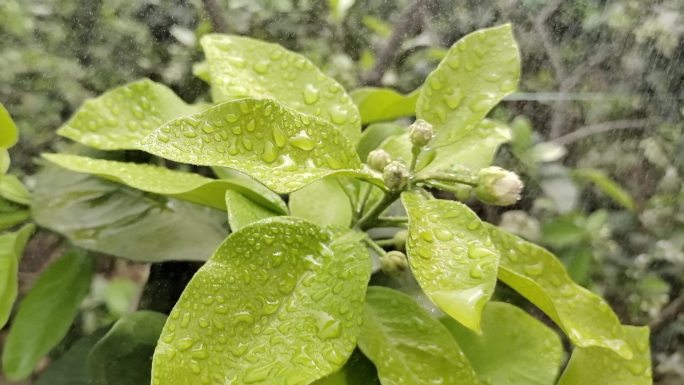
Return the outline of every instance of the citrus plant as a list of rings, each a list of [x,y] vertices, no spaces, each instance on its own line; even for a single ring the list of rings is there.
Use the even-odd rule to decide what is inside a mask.
[[[650,384],[651,380],[648,328],[622,325],[605,300],[573,282],[560,261],[548,251],[480,220],[465,203],[437,198],[453,192],[463,202],[473,197],[488,205],[513,205],[519,198],[523,184],[515,173],[490,165],[498,147],[511,138],[507,126],[485,117],[504,97],[517,89],[521,58],[509,24],[468,34],[454,45],[418,91],[406,96],[387,89],[365,88],[349,93],[304,57],[273,44],[238,36],[206,35],[201,41],[207,61],[196,66],[196,74],[210,84],[213,103],[188,105],[163,85],[145,79],[126,85],[86,102],[58,132],[63,136],[100,152],[97,158],[66,152],[43,155],[54,166],[40,179],[34,195],[33,214],[36,223],[65,235],[75,246],[133,260],[159,263],[175,260],[204,261],[168,315],[145,310],[123,316],[105,335],[71,349],[62,358],[87,357],[91,383],[174,385],[207,384],[480,384]],[[90,264],[78,253],[68,254],[48,269],[19,307],[3,353],[3,370],[11,380],[29,377],[40,359],[64,336],[91,273]],[[562,338],[555,330],[515,306],[492,300],[498,281],[518,292],[548,316],[574,347],[565,367]],[[113,160],[115,150],[132,150],[155,156],[153,165]],[[46,314],[67,313],[56,323],[36,328],[35,318]],[[40,315],[38,297],[53,298]],[[224,240],[226,219],[232,232]],[[152,355],[151,372],[145,361]]]

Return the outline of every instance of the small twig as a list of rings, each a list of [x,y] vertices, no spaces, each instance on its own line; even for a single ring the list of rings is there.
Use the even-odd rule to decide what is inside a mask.
[[[368,246],[372,249],[380,256],[386,255],[386,251],[375,242],[371,239],[366,237],[364,240]]]
[[[358,207],[355,211],[356,211],[357,217],[362,216],[364,212],[372,190],[373,189],[373,185],[369,183],[367,183],[365,192],[359,203],[360,203]]]
[[[387,42],[378,55],[373,69],[364,75],[362,82],[366,85],[378,85],[385,73],[393,62],[396,56],[397,51],[400,47],[403,41],[410,35],[412,35],[419,31],[423,23],[423,14],[422,9],[426,0],[415,0],[412,4],[408,6],[400,16],[398,21]]]
[[[658,316],[651,321],[648,326],[651,330],[651,333],[654,334],[664,327],[668,322],[676,317],[684,311],[684,290],[679,296],[662,309]]]
[[[228,25],[223,13],[221,6],[214,0],[202,0],[203,5],[206,12],[210,20],[212,27],[213,31],[219,33],[228,33]]]
[[[399,197],[399,192],[387,192],[380,201],[375,204],[375,206],[358,221],[356,225],[357,229],[366,230],[371,227],[375,222],[380,214]]]
[[[577,141],[591,136],[616,130],[639,129],[645,128],[657,122],[659,119],[651,118],[644,118],[646,119],[628,120],[621,120],[605,122],[597,124],[582,127],[568,134],[552,140],[552,142],[563,145],[568,145]]]

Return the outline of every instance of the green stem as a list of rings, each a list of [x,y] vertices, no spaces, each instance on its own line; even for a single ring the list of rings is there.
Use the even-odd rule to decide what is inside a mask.
[[[373,187],[370,183],[366,183],[367,188],[360,202],[360,204],[357,210],[356,211],[357,218],[362,215],[365,209]]]
[[[477,187],[477,182],[471,177],[463,175],[458,175],[438,173],[433,173],[429,174],[423,175],[416,181],[418,182],[422,182],[434,185],[435,183],[444,182],[453,182],[466,185],[473,187]]]
[[[374,250],[378,255],[382,256],[386,254],[386,251],[370,238],[366,237],[364,240],[368,246]]]
[[[408,222],[408,217],[404,216],[379,216],[377,221],[381,221],[387,223],[393,223],[402,224]]]
[[[371,227],[377,220],[378,216],[398,198],[400,192],[387,192],[380,201],[375,204],[368,213],[362,216],[362,218],[357,222],[356,227],[362,230],[366,230]]]

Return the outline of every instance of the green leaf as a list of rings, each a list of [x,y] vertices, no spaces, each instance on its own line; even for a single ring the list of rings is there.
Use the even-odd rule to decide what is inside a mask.
[[[399,135],[406,132],[406,128],[399,124],[393,123],[376,123],[368,126],[363,132],[360,140],[357,146],[357,152],[361,160],[365,162],[369,153],[380,146],[387,138]]]
[[[629,193],[602,171],[597,169],[583,168],[573,170],[572,175],[576,178],[585,180],[593,183],[602,191],[612,199],[619,204],[631,211],[635,210],[635,204],[633,199]]]
[[[159,196],[151,196],[127,187],[84,174],[72,172],[55,166],[45,168],[36,175],[35,199],[31,208],[33,219],[39,224],[63,235],[79,247],[137,261],[156,262],[175,260],[206,260],[225,237],[227,232],[225,212]]]
[[[468,328],[479,333],[481,329],[480,323],[482,310],[494,292],[499,255],[496,249],[492,247],[489,237],[480,220],[467,206],[455,201],[425,199],[417,192],[407,192],[402,194],[402,200],[409,217],[409,235],[407,241],[407,249],[410,265],[416,279],[428,297],[446,313]]]
[[[631,358],[633,354],[626,340],[618,319],[606,302],[595,294],[573,282],[562,263],[552,254],[546,250],[489,224],[484,224],[501,256],[498,278],[537,306],[561,327],[575,345],[581,347],[600,347],[610,349],[626,359]]]
[[[221,103],[197,115],[180,118],[157,129],[143,141],[140,148],[145,151],[174,161],[199,165],[228,167],[244,172],[278,193],[290,193],[328,175],[346,175],[372,179],[371,175],[361,171],[361,164],[354,150],[342,134],[325,121],[294,111],[271,100],[246,99]],[[378,179],[375,183],[382,184]]]
[[[303,56],[287,50],[281,46],[244,37],[212,34],[202,37],[201,43],[209,64],[213,98],[215,102],[242,98],[273,99],[287,107],[325,120],[333,124],[352,143],[356,143],[360,136],[360,119],[358,110],[341,85],[321,72],[316,66]]]
[[[389,121],[404,117],[410,117],[415,115],[417,101],[420,93],[420,89],[413,91],[407,95],[403,95],[392,89],[386,88],[365,87],[356,89],[351,92],[351,98],[358,107],[361,117],[361,122],[365,124],[383,121]]]
[[[60,135],[94,148],[105,150],[135,149],[138,142],[156,128],[168,121],[181,116],[190,115],[200,111],[201,107],[189,105],[182,100],[170,89],[163,85],[147,79],[143,79],[114,89],[96,98],[88,100],[80,107],[68,122],[56,132]]]
[[[1,177],[5,174],[6,174],[11,164],[11,160],[8,151],[5,149],[0,148],[0,177]]]
[[[29,205],[31,202],[31,194],[17,177],[13,175],[0,176],[0,197],[1,197],[13,202],[24,205]]]
[[[18,293],[18,266],[25,247],[29,239],[35,228],[32,224],[28,224],[15,232],[0,234],[0,330],[4,327],[8,320]]]
[[[167,317],[163,314],[150,311],[138,311],[131,314],[125,315],[116,322],[111,329],[93,348],[88,357],[88,365],[92,385],[145,385],[150,383],[150,375],[151,359],[158,339]]]
[[[559,336],[551,329],[522,310],[512,305],[500,302],[490,302],[485,308],[482,321],[483,334],[479,336],[449,318],[443,318],[442,321],[456,339],[482,382],[491,385],[554,385],[563,359],[563,347]]]
[[[50,364],[50,365],[40,376],[33,385],[91,385],[88,367],[85,363],[92,348],[100,339],[104,335],[106,330],[102,330],[81,338],[77,341],[63,354]]]
[[[206,378],[214,382],[241,385],[267,380],[304,385],[334,372],[342,366],[354,349],[362,315],[362,304],[370,272],[370,260],[366,248],[359,243],[360,236],[351,232],[331,240],[331,235],[311,223],[290,217],[277,217],[258,222],[230,235],[210,259],[196,274],[185,289],[166,323],[154,356],[152,376],[152,385],[182,385],[200,383]]]
[[[649,348],[649,327],[622,326],[623,330],[631,349],[636,354],[630,359],[625,359],[606,349],[598,347],[576,348],[573,352],[571,358],[557,385],[580,385],[591,384],[614,385],[652,385],[651,355]]]
[[[30,215],[28,210],[18,210],[13,212],[0,212],[0,230],[5,230],[9,228],[13,227],[29,219]]]
[[[268,192],[266,197],[243,183],[223,179],[219,180],[207,178],[197,174],[171,170],[166,168],[147,164],[139,164],[97,159],[68,154],[43,154],[43,157],[56,164],[72,171],[91,174],[147,192],[163,195],[225,210],[225,190],[232,189],[256,197],[260,203],[274,210],[282,211],[284,205],[280,197],[273,193]]]
[[[18,130],[8,111],[5,108],[1,102],[0,105],[0,149],[6,149],[12,147],[18,140]]]
[[[480,385],[476,374],[457,343],[452,337],[447,329],[416,303],[411,297],[386,287],[370,286],[367,293],[364,318],[359,339],[359,347],[363,352],[376,366],[380,380],[383,385],[412,385],[433,384],[456,385]]]
[[[317,181],[301,189],[290,194],[289,201],[290,215],[306,219],[322,227],[332,226],[342,228],[347,228],[351,225],[353,209],[350,202],[350,198],[344,190],[343,181],[335,177],[329,177]]]
[[[439,65],[427,78],[417,101],[417,117],[432,123],[436,130],[433,146],[441,146],[453,143],[469,131],[473,129],[502,98],[516,90],[520,75],[520,57],[510,23],[497,27],[476,31],[466,36],[453,45]]]
[[[242,228],[252,223],[268,218],[280,215],[280,214],[264,207],[242,194],[232,190],[227,190],[225,193],[225,199],[227,208],[228,220],[230,227],[233,232],[237,232]]]
[[[219,179],[228,181],[233,185],[232,189],[244,195],[254,201],[272,209],[278,213],[287,215],[289,212],[287,205],[280,196],[269,189],[265,186],[246,174],[229,168],[219,167],[210,167]]]
[[[26,378],[30,375],[38,362],[55,346],[62,340],[78,313],[80,303],[89,291],[93,266],[90,256],[84,253],[71,252],[64,255],[45,270],[38,279],[34,286],[20,304],[6,341],[2,357],[3,371],[8,379],[15,381]]]
[[[357,349],[352,354],[350,358],[340,370],[326,377],[314,382],[313,385],[381,385],[377,375],[377,371],[372,362]]]

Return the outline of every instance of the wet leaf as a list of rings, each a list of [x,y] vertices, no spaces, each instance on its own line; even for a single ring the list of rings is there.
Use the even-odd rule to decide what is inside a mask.
[[[291,384],[308,384],[339,369],[353,351],[362,315],[362,304],[370,272],[370,260],[365,247],[359,244],[360,235],[349,233],[332,239],[329,233],[306,221],[289,217],[278,217],[265,220],[246,227],[228,237],[211,258],[196,274],[186,288],[166,323],[154,356],[152,385],[181,385],[201,383],[204,378],[220,383],[244,384],[280,381]]]
[[[2,357],[3,371],[8,379],[15,381],[26,378],[31,374],[37,364],[66,334],[78,313],[80,303],[89,291],[93,262],[88,254],[76,252],[71,252],[64,255],[45,270],[40,276],[33,287],[20,304],[5,344]]]
[[[349,197],[345,191],[341,180],[335,177],[329,177],[317,181],[291,194],[288,202],[291,215],[306,219],[322,227],[332,226],[342,228],[349,228],[352,218],[352,208]]]
[[[137,312],[125,315],[117,321],[109,331],[92,349],[88,357],[88,365],[92,385],[145,385],[150,383],[150,377],[151,359],[161,331],[167,318],[165,314],[149,311],[137,311]]]
[[[230,189],[249,195],[262,204],[274,210],[285,212],[284,204],[279,196],[267,190],[264,194],[262,190],[258,191],[239,181],[224,179],[218,180],[207,178],[197,174],[172,170],[162,167],[146,164],[139,164],[91,158],[68,154],[43,154],[43,157],[56,164],[72,171],[91,174],[147,192],[168,196],[220,209],[225,211],[225,190]]]
[[[28,205],[31,203],[31,194],[19,179],[13,175],[0,176],[0,197],[19,204]]]
[[[228,220],[231,230],[235,232],[252,223],[268,218],[280,215],[280,214],[260,205],[260,204],[254,201],[242,194],[232,190],[227,190],[225,193],[225,199],[227,208]]]
[[[377,371],[373,363],[358,350],[355,350],[349,359],[340,370],[311,384],[316,385],[381,385],[377,375]]]
[[[489,237],[480,220],[468,207],[456,201],[438,200],[429,200],[423,197],[417,192],[407,192],[402,194],[402,200],[409,217],[409,236],[407,240],[407,251],[411,268],[417,281],[430,299],[446,313],[468,328],[479,333],[481,329],[480,323],[482,311],[493,293],[495,287],[499,255],[496,249],[492,247]]]
[[[406,128],[399,124],[393,123],[376,123],[370,125],[363,131],[362,136],[357,146],[357,152],[361,160],[365,162],[369,153],[380,146],[387,138],[399,135],[406,132]]]
[[[12,147],[18,140],[18,130],[8,111],[7,111],[2,103],[0,103],[0,149],[6,149]]]
[[[142,142],[141,149],[148,152],[174,161],[199,165],[228,167],[244,172],[278,193],[289,193],[325,176],[335,174],[372,178],[361,170],[361,164],[351,144],[335,128],[325,121],[294,111],[271,100],[245,99],[221,103],[197,115],[177,119],[157,129]]]
[[[499,279],[536,305],[564,330],[574,345],[581,347],[600,347],[612,350],[624,358],[631,358],[633,354],[627,342],[619,321],[607,303],[597,295],[573,282],[562,263],[552,254],[546,250],[489,224],[484,224],[501,256],[499,267]]]
[[[147,79],[143,79],[114,89],[96,98],[88,100],[80,107],[67,123],[58,130],[58,134],[91,147],[104,150],[135,149],[138,142],[156,128],[168,121],[181,116],[189,115],[201,111],[203,107],[189,105],[179,98],[172,90],[161,84]]]
[[[422,118],[435,126],[436,134],[433,145],[441,146],[453,143],[475,127],[502,98],[516,90],[520,75],[520,57],[510,23],[497,27],[476,31],[462,38],[451,47],[446,56],[432,73],[427,78],[418,99],[416,109],[418,118]]]
[[[410,117],[415,115],[416,105],[420,90],[415,90],[407,95],[404,95],[390,88],[383,88],[366,87],[356,89],[351,92],[351,98],[357,106],[361,116],[361,120],[363,124],[394,120],[403,117]]]
[[[557,385],[580,385],[591,384],[614,385],[652,385],[651,355],[649,348],[649,327],[622,326],[627,342],[631,349],[635,353],[634,357],[628,360],[617,355],[610,350],[598,347],[575,348],[568,364]]]
[[[0,235],[0,330],[4,327],[8,320],[18,293],[18,266],[25,247],[29,239],[35,228],[36,227],[30,224],[24,226],[16,232],[9,232]]]
[[[633,199],[629,193],[602,171],[597,169],[583,168],[573,170],[572,175],[577,179],[585,180],[591,182],[604,193],[616,202],[629,210],[633,211],[635,208],[635,204]]]
[[[55,166],[48,166],[36,175],[35,199],[31,208],[33,219],[39,224],[63,235],[79,247],[137,261],[154,262],[174,260],[206,260],[225,237],[227,232],[225,212],[159,196],[146,195],[142,192],[88,175],[69,171]]]
[[[380,380],[383,385],[419,385],[426,384],[463,385],[480,385],[476,374],[458,344],[452,337],[447,329],[416,303],[411,297],[392,289],[372,285],[367,291],[364,319],[359,338],[359,347],[363,352],[376,366]]]
[[[354,104],[341,85],[323,73],[305,57],[287,50],[281,46],[244,37],[210,34],[203,37],[201,41],[209,66],[213,98],[215,102],[243,98],[272,99],[283,105],[303,113],[318,117],[331,123],[352,143],[357,143],[361,132],[359,112]]]
[[[485,308],[482,321],[483,334],[479,336],[449,318],[443,318],[442,321],[458,342],[482,382],[493,385],[554,385],[563,359],[563,347],[559,336],[541,322],[515,306],[500,302],[490,302]]]

